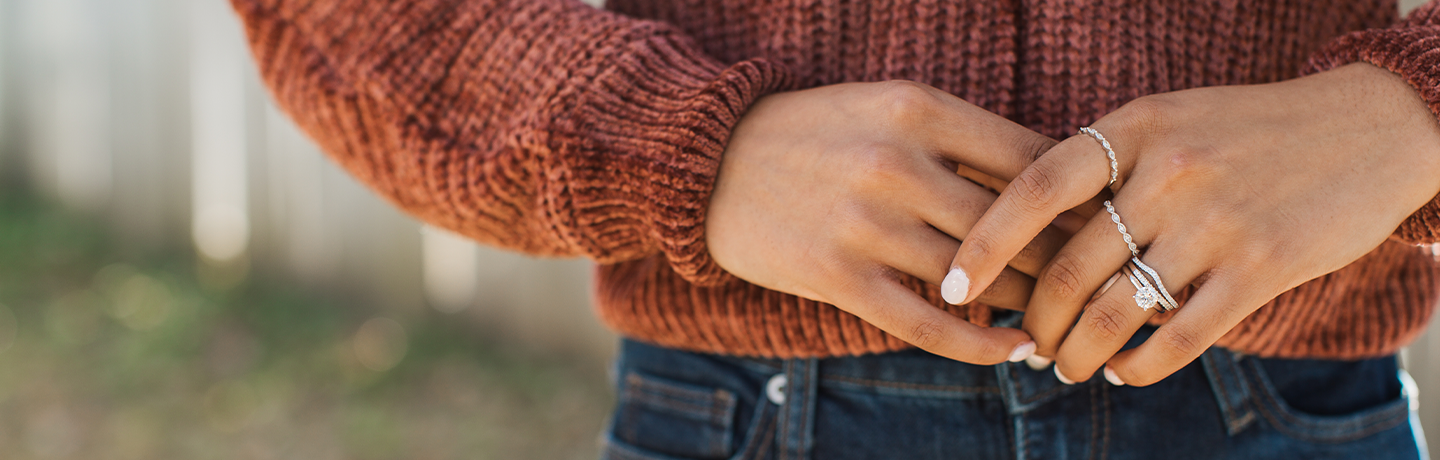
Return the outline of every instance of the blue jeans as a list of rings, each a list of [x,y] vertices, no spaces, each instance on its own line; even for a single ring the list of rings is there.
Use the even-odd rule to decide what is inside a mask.
[[[1050,370],[1033,371],[1022,363],[985,366],[963,364],[917,350],[849,358],[773,360],[702,354],[661,348],[626,340],[616,363],[618,402],[605,437],[602,458],[616,460],[735,459],[1291,459],[1421,459],[1395,357],[1355,361],[1257,359],[1213,347],[1198,360],[1160,383],[1144,388],[1112,386],[1099,376],[1072,386],[1059,383]],[[1153,330],[1145,329],[1129,345],[1139,344]]]

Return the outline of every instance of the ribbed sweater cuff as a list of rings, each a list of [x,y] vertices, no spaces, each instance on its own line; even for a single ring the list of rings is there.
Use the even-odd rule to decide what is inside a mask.
[[[731,131],[748,107],[761,96],[786,88],[790,80],[784,68],[763,59],[748,60],[726,67],[695,51],[696,47],[679,37],[661,34],[632,44],[631,52],[587,86],[593,89],[572,99],[562,99],[550,130],[550,144],[566,151],[550,157],[562,163],[546,169],[569,178],[546,182],[567,187],[545,195],[559,198],[547,203],[547,211],[574,230],[575,243],[597,249],[643,245],[657,245],[674,271],[691,283],[702,286],[720,285],[736,279],[712,261],[705,240],[705,217],[721,159]]]
[[[1356,62],[1366,62],[1389,70],[1401,76],[1417,90],[1434,115],[1440,118],[1440,26],[1425,26],[1367,30],[1349,34],[1333,41],[1311,59],[1306,74],[1328,70]],[[1426,244],[1440,242],[1440,196],[1437,196],[1408,218],[1399,226],[1393,236],[1402,241],[1414,244]]]

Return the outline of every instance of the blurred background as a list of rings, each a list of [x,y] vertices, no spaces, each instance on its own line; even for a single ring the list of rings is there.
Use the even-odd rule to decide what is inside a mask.
[[[327,160],[269,101],[252,64],[238,21],[225,0],[0,0],[0,459],[443,459],[596,459],[598,437],[612,402],[605,372],[616,343],[590,312],[590,264],[581,260],[538,260],[485,248],[417,223],[367,191]]]
[[[257,78],[237,21],[224,0],[0,0],[0,457],[11,459],[159,459],[596,458],[596,440],[611,403],[605,371],[616,344],[589,310],[590,265],[581,260],[539,260],[481,247],[403,216],[330,163],[271,104]],[[1431,332],[1403,354],[1419,385],[1422,419],[1440,436],[1440,381],[1440,343]],[[1402,0],[1402,11],[1422,2]]]

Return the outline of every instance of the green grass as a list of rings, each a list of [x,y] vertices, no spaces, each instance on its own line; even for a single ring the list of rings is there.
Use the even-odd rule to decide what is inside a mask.
[[[208,288],[196,278],[197,268],[189,253],[160,253],[127,260],[99,222],[14,193],[0,195],[0,459],[444,459],[451,458],[542,459],[595,458],[595,440],[611,403],[603,374],[555,360],[517,354],[504,344],[489,343],[464,322],[437,313],[388,318],[375,306],[347,304],[258,276],[229,289]]]

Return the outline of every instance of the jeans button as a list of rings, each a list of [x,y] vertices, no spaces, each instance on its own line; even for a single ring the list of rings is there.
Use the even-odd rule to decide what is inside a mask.
[[[773,403],[779,405],[783,405],[786,396],[784,390],[787,383],[787,378],[785,374],[777,374],[770,378],[766,385],[766,393],[769,400]]]

